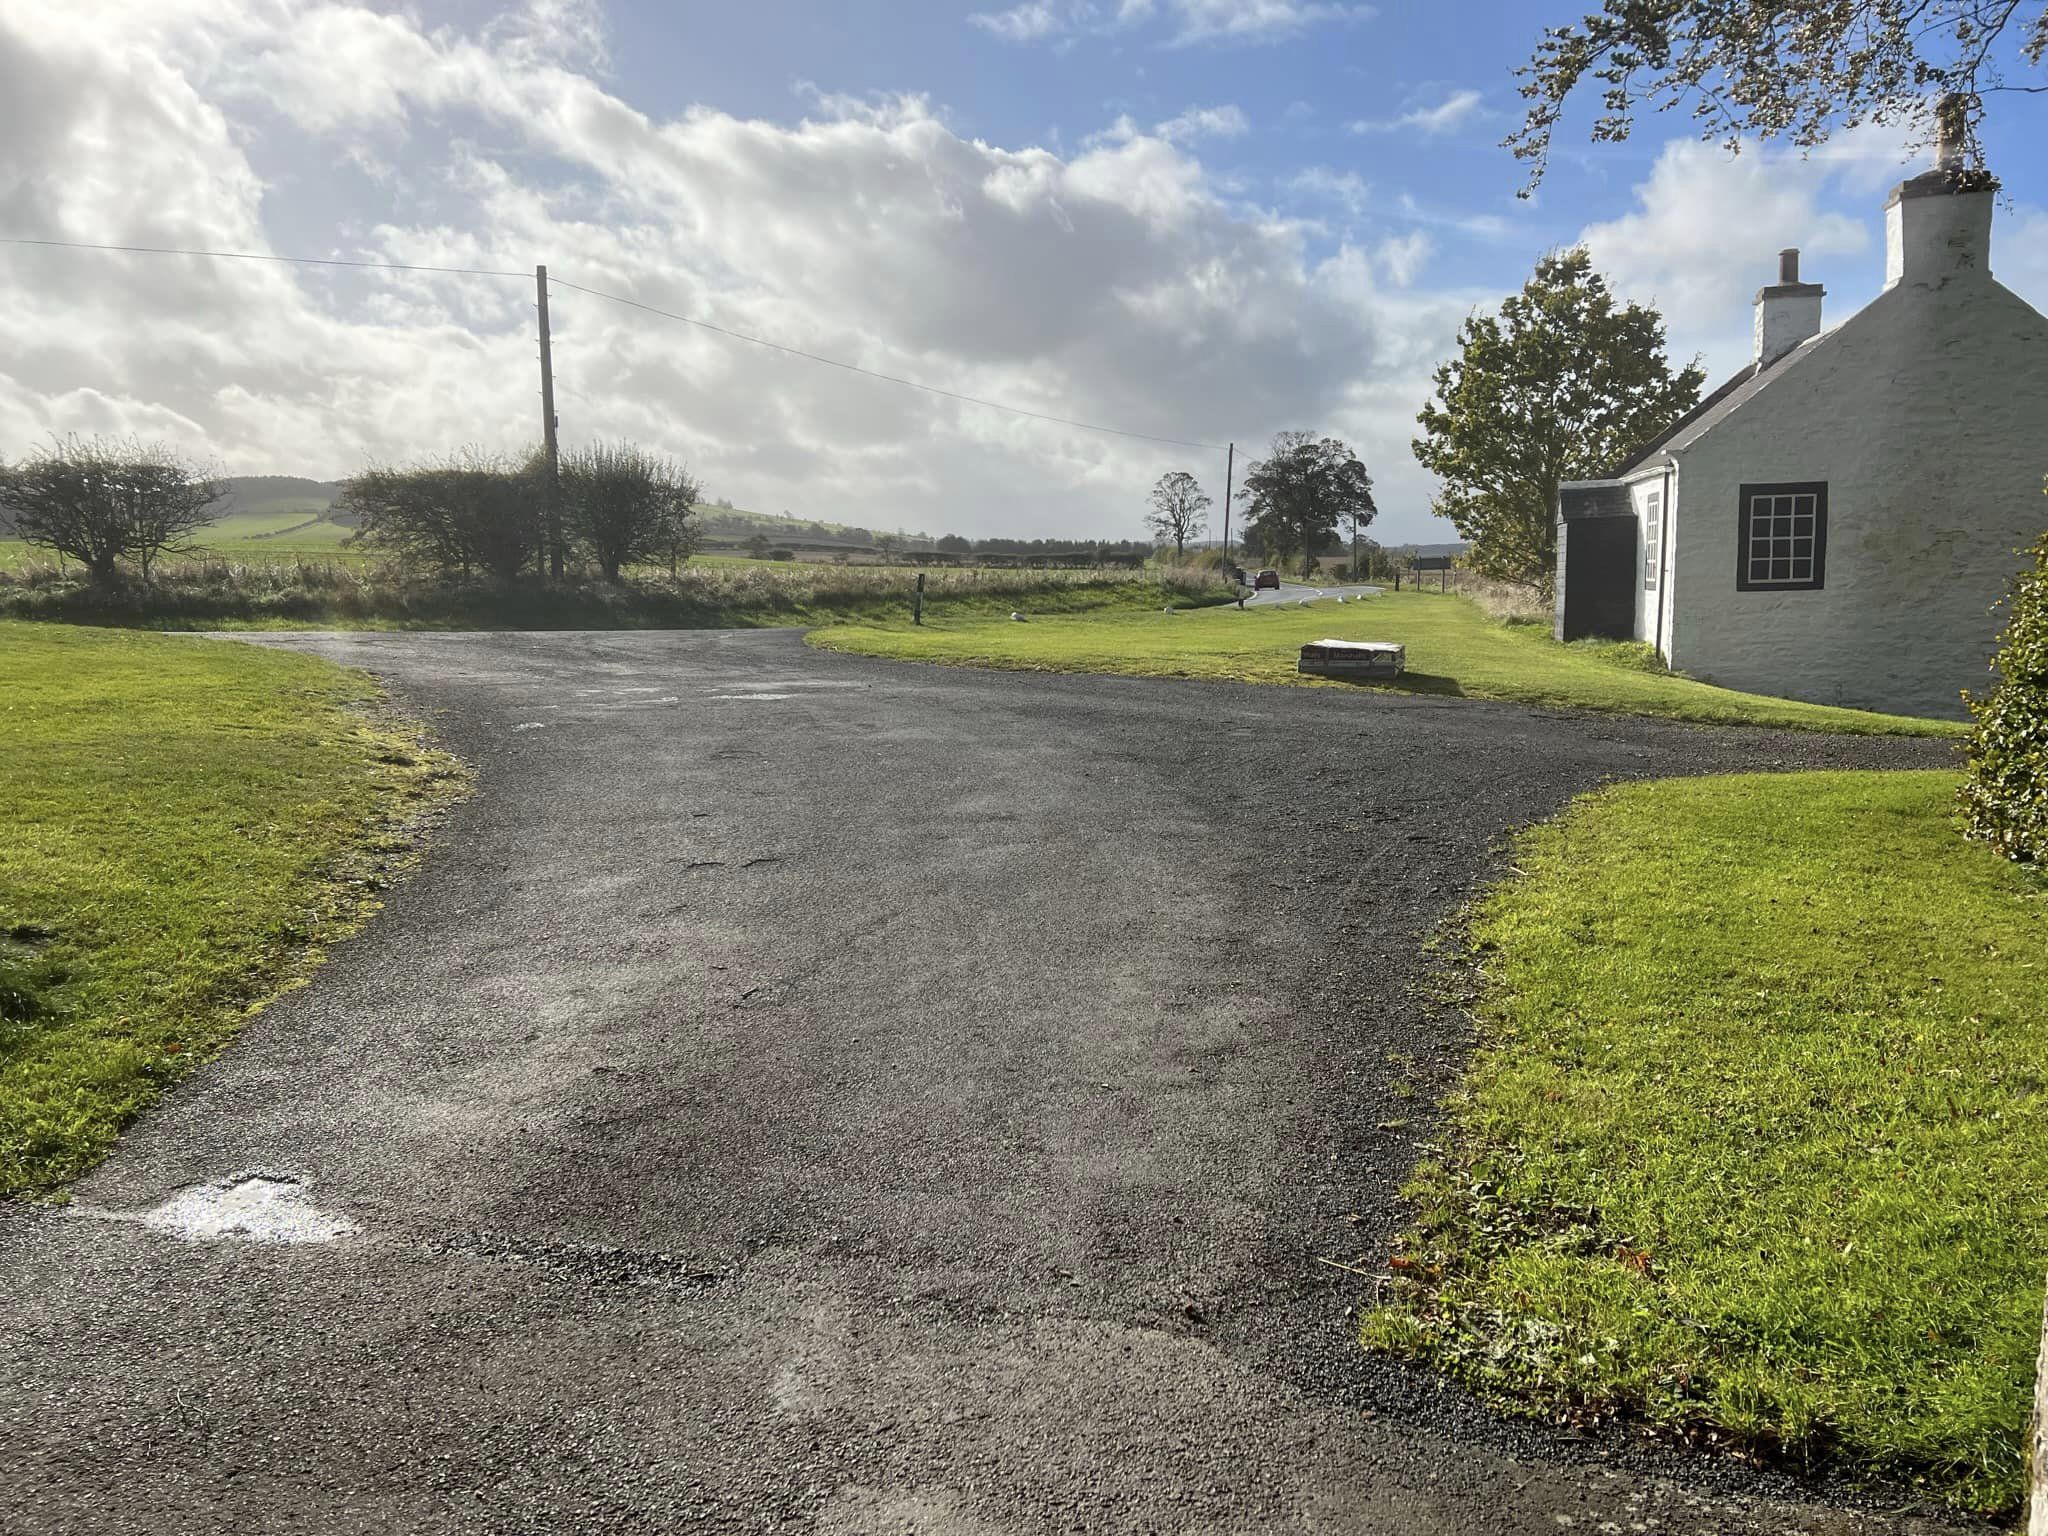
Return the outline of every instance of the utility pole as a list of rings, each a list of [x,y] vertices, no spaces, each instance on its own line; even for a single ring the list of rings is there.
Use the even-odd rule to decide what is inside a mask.
[[[1230,554],[1230,517],[1234,475],[1234,442],[1227,445],[1226,489],[1223,542],[1223,552],[1227,560]]]
[[[535,267],[545,470],[544,501],[545,533],[548,545],[549,572],[552,579],[559,580],[564,576],[564,555],[561,524],[557,418],[555,408],[547,277],[547,267],[542,264]]]

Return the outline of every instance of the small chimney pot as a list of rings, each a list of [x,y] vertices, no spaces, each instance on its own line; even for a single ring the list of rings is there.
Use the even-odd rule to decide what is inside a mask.
[[[1779,252],[1779,284],[1796,284],[1800,281],[1799,274],[1799,251],[1795,248],[1789,248]]]
[[[1936,130],[1936,166],[1942,170],[1958,170],[1964,166],[1967,137],[1968,109],[1966,100],[1962,95],[1952,93],[1941,97],[1935,108]]]

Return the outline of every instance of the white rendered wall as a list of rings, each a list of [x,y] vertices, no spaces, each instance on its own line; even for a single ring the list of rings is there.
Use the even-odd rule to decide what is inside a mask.
[[[1754,308],[1753,341],[1753,359],[1767,363],[1774,362],[1804,341],[1821,333],[1823,296],[1815,285],[1812,292],[1760,299]]]
[[[2048,322],[1980,271],[1897,284],[1798,359],[1679,457],[1682,486],[1673,555],[1685,578],[1676,586],[1670,661],[1697,677],[1748,691],[1905,713],[1958,716],[1961,688],[1983,689],[2000,619],[1989,611],[2020,564],[2019,549],[2048,529]],[[1742,483],[1829,482],[1824,591],[1737,591],[1738,496]]]

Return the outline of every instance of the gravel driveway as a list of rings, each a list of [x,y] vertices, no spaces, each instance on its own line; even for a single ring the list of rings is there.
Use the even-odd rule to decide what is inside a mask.
[[[1922,1529],[1709,1459],[1683,1460],[1620,1436],[1579,1444],[1493,1422],[1454,1393],[1357,1351],[1349,1318],[1368,1284],[1317,1259],[1382,1251],[1400,1185],[1467,1036],[1454,1008],[1425,1003],[1428,936],[1497,862],[1497,839],[1605,778],[1744,767],[1920,765],[1948,760],[1944,744],[1719,731],[1429,698],[909,667],[808,651],[793,632],[271,637],[373,671],[479,770],[479,787],[377,921],[131,1134],[68,1210],[0,1208],[0,1527],[11,1533],[811,1530],[842,1533],[1832,1531]],[[210,1191],[242,1177],[228,1195],[306,1242],[188,1241]]]

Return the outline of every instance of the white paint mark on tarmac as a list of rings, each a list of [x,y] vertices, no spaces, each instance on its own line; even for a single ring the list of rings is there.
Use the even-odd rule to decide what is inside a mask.
[[[526,722],[513,725],[512,729],[519,732],[536,730],[546,728],[546,722]]]
[[[711,694],[706,697],[713,700],[755,700],[762,701],[785,700],[795,696],[791,694],[768,692],[744,692],[734,693]]]
[[[107,1220],[129,1222],[191,1242],[215,1242],[232,1239],[264,1243],[325,1243],[359,1231],[353,1223],[318,1210],[305,1199],[300,1181],[288,1175],[246,1172],[186,1189],[151,1210],[137,1213],[73,1206],[75,1214]]]

